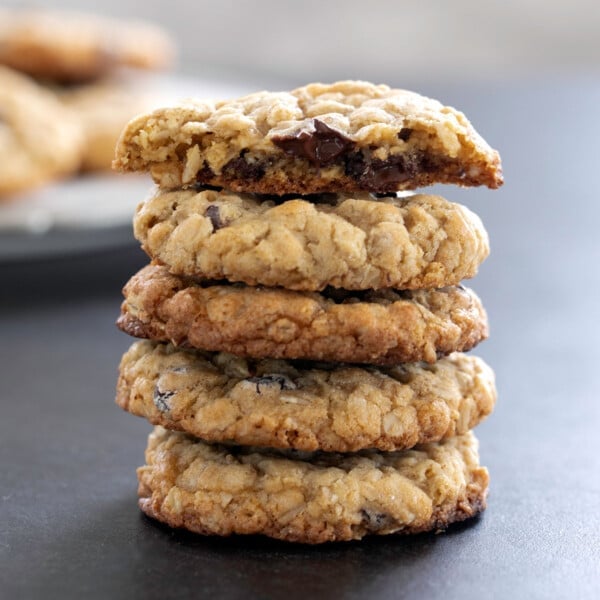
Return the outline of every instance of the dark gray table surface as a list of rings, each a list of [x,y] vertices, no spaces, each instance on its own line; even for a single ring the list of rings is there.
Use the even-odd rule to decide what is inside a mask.
[[[474,522],[450,528],[446,534],[394,537],[318,547],[295,546],[257,538],[209,539],[169,530],[142,516],[137,509],[135,469],[142,461],[148,424],[119,410],[113,402],[117,363],[131,341],[114,328],[122,284],[145,260],[136,247],[79,257],[2,266],[0,290],[0,597],[5,598],[165,598],[193,596],[211,598],[600,598],[600,455],[596,446],[600,424],[599,309],[600,214],[597,178],[600,167],[600,82],[576,78],[568,82],[526,82],[467,87],[426,86],[421,89],[463,109],[486,138],[502,153],[507,184],[500,191],[444,189],[445,196],[476,209],[490,232],[493,252],[472,284],[484,300],[492,325],[492,337],[476,350],[496,368],[499,396],[496,412],[478,428],[482,461],[491,471],[489,510]]]

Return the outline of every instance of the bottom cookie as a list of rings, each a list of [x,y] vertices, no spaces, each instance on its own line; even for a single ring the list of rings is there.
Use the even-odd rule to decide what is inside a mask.
[[[150,436],[146,456],[147,465],[138,469],[140,507],[148,515],[170,525],[207,535],[260,534],[287,541],[310,543],[359,539],[368,534],[405,534],[444,529],[449,524],[475,516],[485,508],[488,483],[488,471],[479,465],[477,440],[471,432],[441,442],[424,445],[409,451],[384,453],[375,451],[366,451],[354,454],[265,450],[245,447],[212,445],[182,433],[169,431],[158,426]]]

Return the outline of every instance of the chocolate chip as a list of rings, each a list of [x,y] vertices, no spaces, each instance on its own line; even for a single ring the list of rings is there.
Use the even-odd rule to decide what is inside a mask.
[[[354,147],[354,142],[340,132],[330,127],[318,119],[314,119],[310,125],[291,136],[276,136],[272,138],[273,143],[280,148],[287,154],[309,160],[313,165],[320,167],[332,164],[342,155]]]
[[[225,223],[221,219],[220,211],[218,206],[210,204],[207,208],[205,213],[212,223],[213,229],[215,231],[223,227]]]
[[[408,141],[411,136],[413,129],[411,128],[403,127],[397,134],[398,138],[404,141]]]
[[[361,509],[360,514],[361,514],[362,522],[372,531],[378,531],[393,524],[394,520],[391,516],[384,513],[379,513],[366,509]]]
[[[170,406],[168,400],[176,393],[173,391],[161,391],[158,385],[155,388],[153,396],[153,401],[158,410],[162,412],[166,412],[170,411]]]
[[[261,395],[261,386],[269,386],[278,385],[281,390],[290,390],[297,389],[295,383],[285,376],[277,374],[270,374],[268,375],[251,377],[246,379],[246,381],[256,384],[256,392]]]
[[[200,184],[201,186],[205,184],[205,182],[212,180],[215,176],[214,172],[211,169],[205,161],[202,168],[197,173],[196,178],[196,182]]]
[[[266,169],[264,164],[258,161],[249,161],[247,158],[247,149],[241,152],[239,156],[229,161],[223,168],[223,173],[232,178],[237,179],[242,179],[254,181],[262,179],[265,175]]]
[[[392,156],[386,160],[376,159],[367,156],[361,151],[345,157],[345,174],[359,182],[361,187],[381,193],[394,190],[398,184],[409,180],[422,170],[430,170],[430,165],[422,154],[415,152],[396,155]],[[421,168],[427,163],[427,169]]]

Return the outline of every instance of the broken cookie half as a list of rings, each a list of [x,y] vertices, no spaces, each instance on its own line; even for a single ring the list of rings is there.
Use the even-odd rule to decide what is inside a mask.
[[[498,188],[503,182],[499,155],[481,137],[462,113],[437,101],[412,92],[358,81],[345,81],[332,84],[311,84],[289,92],[258,92],[236,100],[189,102],[140,116],[129,123],[118,143],[114,167],[124,171],[149,171],[160,187],[179,188],[200,184],[224,187],[236,191],[278,194],[359,191],[382,193],[412,189],[438,183]]]

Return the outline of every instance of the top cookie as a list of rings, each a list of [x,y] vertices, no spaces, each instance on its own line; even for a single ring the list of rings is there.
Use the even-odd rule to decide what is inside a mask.
[[[23,11],[0,9],[0,62],[35,77],[61,83],[84,82],[103,76],[121,66],[149,69],[164,68],[170,64],[174,55],[174,48],[166,33],[157,27],[142,22],[127,22],[86,14],[36,10]]]
[[[287,92],[258,92],[236,100],[224,101],[196,101],[158,110],[132,120],[123,133],[118,144],[114,167],[124,171],[150,171],[156,182],[164,188],[179,188],[199,183],[225,187],[231,190],[274,194],[366,191],[380,193],[417,188],[436,183],[452,183],[465,186],[485,185],[495,189],[503,183],[499,156],[477,133],[463,114],[436,101],[409,91],[358,81],[342,81],[330,85],[312,84]]]

